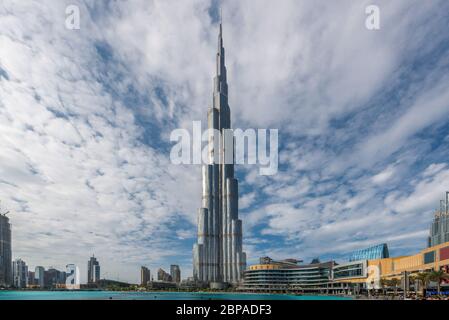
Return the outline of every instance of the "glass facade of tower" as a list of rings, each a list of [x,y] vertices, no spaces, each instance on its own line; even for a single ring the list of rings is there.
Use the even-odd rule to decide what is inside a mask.
[[[36,266],[35,271],[35,277],[36,283],[40,288],[44,288],[45,284],[45,271],[44,267],[40,266]]]
[[[171,265],[170,268],[170,274],[172,278],[172,281],[176,283],[180,283],[181,281],[181,271],[179,266],[177,265]]]
[[[144,266],[141,266],[141,285],[144,286],[148,285],[148,282],[150,282],[150,269]]]
[[[198,237],[193,249],[193,275],[195,280],[202,283],[213,285],[219,285],[223,283],[237,283],[241,281],[243,271],[246,269],[246,255],[242,247],[242,221],[238,215],[238,181],[234,176],[233,149],[235,148],[233,136],[229,137],[226,133],[231,127],[231,112],[228,102],[228,95],[227,72],[225,64],[225,50],[223,46],[222,27],[221,22],[218,40],[218,50],[216,56],[216,75],[214,79],[214,88],[212,104],[208,111],[208,126],[209,130],[208,145],[208,164],[202,167],[202,205],[198,211]]]
[[[380,244],[375,246],[364,249],[358,250],[354,252],[350,255],[349,261],[369,260],[387,258],[389,257],[389,253],[388,249],[387,244],[383,243],[385,244]]]
[[[99,281],[100,279],[100,266],[98,261],[93,255],[88,262],[88,283],[95,283]]]
[[[14,287],[19,288],[26,288],[28,285],[28,267],[25,262],[21,259],[16,259],[13,263],[13,283]]]
[[[430,228],[430,234],[428,240],[428,247],[432,247],[449,241],[449,191],[446,191],[446,195],[445,200],[440,200],[440,208],[436,211],[435,216]]]
[[[449,242],[449,216],[445,214],[443,215],[436,215],[432,223],[430,230],[430,235],[429,240],[428,247],[432,247],[446,242]]]
[[[8,217],[6,215],[0,214],[0,287],[9,287],[12,283],[12,267],[11,244],[11,228]]]

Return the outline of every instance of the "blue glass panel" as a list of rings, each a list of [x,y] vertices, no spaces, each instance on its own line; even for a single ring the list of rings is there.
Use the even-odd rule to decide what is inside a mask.
[[[432,252],[428,252],[424,254],[424,264],[432,263],[435,262],[435,251],[430,251]]]
[[[376,246],[368,248],[355,251],[350,257],[349,261],[368,260],[376,259],[387,258],[389,257],[389,253],[388,248],[386,244],[381,244]]]

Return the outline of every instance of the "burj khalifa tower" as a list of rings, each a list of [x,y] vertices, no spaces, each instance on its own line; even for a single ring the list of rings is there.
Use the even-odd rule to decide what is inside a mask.
[[[213,103],[208,112],[208,129],[215,129],[220,135],[209,134],[208,147],[209,164],[202,166],[202,206],[198,211],[198,239],[193,248],[193,271],[195,280],[205,283],[238,283],[246,266],[246,255],[242,250],[242,222],[238,217],[238,181],[234,176],[234,161],[224,161],[230,157],[226,152],[232,152],[231,159],[235,148],[234,141],[231,142],[232,150],[225,149],[229,144],[223,131],[231,128],[230,113],[228,102],[228,88],[226,76],[225,57],[222,34],[222,24],[220,21],[218,41],[218,50],[216,56],[216,74],[214,81]]]

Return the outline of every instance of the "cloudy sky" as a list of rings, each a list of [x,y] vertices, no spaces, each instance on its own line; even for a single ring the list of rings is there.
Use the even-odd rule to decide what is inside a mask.
[[[78,263],[85,282],[87,260],[92,253],[100,259],[103,277],[138,282],[140,265],[168,268],[171,263],[181,264],[183,278],[191,275],[191,249],[196,237],[196,209],[201,205],[199,165],[176,166],[169,162],[171,129],[191,127],[193,120],[206,120],[206,112],[211,103],[219,2],[202,0],[62,1],[2,0],[0,8],[0,201],[9,210],[13,231],[13,256],[22,258],[33,268],[37,265],[63,267],[68,263]],[[424,247],[433,213],[449,184],[449,3],[444,0],[415,0],[375,1],[380,9],[381,29],[376,31],[365,28],[365,7],[374,1],[229,0],[221,1],[233,126],[241,128],[279,128],[279,172],[273,176],[259,176],[257,166],[239,166],[236,172],[240,181],[240,213],[244,227],[244,246],[251,264],[264,254],[279,258],[344,260],[350,251],[387,241],[391,254],[411,254]],[[80,30],[66,29],[66,6],[75,3],[80,9]]]

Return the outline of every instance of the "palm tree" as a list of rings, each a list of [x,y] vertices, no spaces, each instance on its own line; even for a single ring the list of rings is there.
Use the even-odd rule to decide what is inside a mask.
[[[429,280],[429,272],[419,272],[421,273],[417,273],[414,277],[422,287],[422,289],[426,289],[427,291],[427,287]]]
[[[440,292],[440,284],[442,280],[449,279],[449,274],[445,273],[443,270],[439,270],[437,271],[433,271],[428,274],[428,280],[437,282],[437,293],[439,296]]]
[[[394,293],[395,297],[397,294],[397,289],[399,284],[400,286],[401,280],[397,278],[392,278],[394,279],[389,280],[389,284],[394,287]]]
[[[417,278],[416,280],[416,275],[410,275],[409,277],[409,281],[410,289],[412,284],[414,288],[415,293],[417,290],[416,286]]]
[[[383,291],[383,294],[385,297],[386,293],[386,289],[385,287],[389,286],[389,280],[385,279],[386,278],[381,278],[380,281],[380,285]]]

